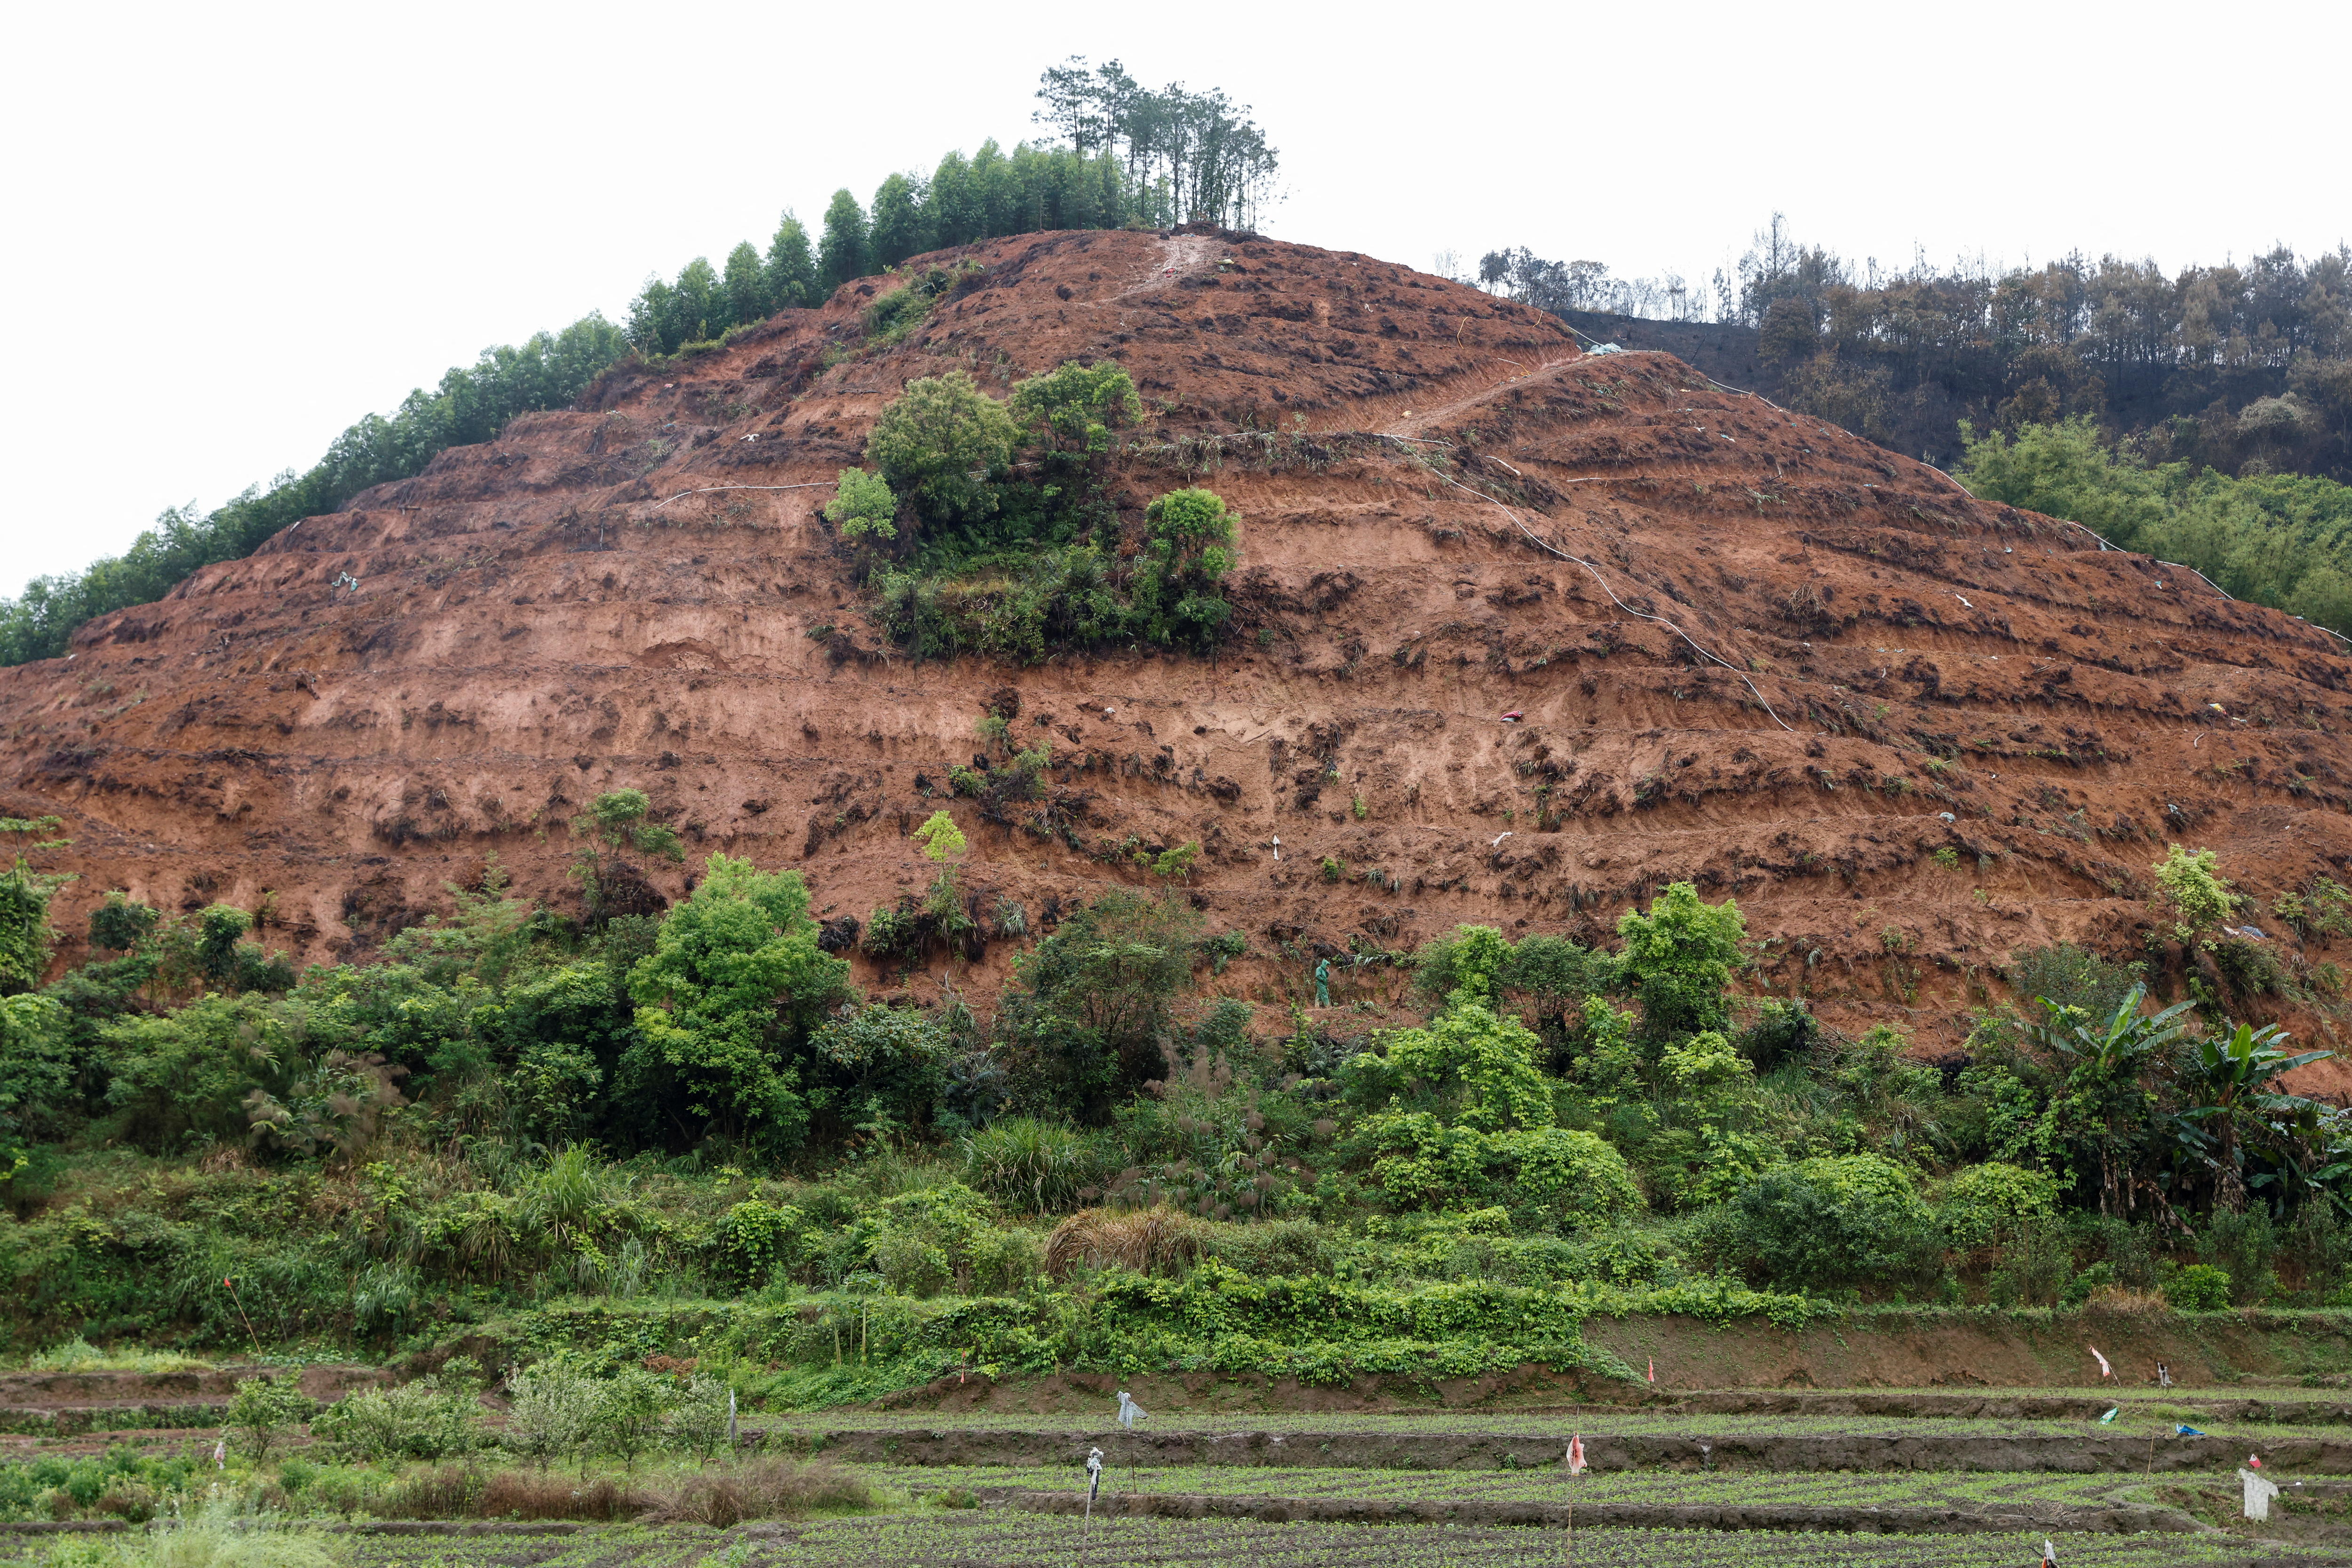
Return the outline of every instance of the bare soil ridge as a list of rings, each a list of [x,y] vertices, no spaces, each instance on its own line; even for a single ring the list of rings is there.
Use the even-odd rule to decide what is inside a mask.
[[[173,910],[225,900],[265,912],[261,940],[310,960],[362,956],[498,856],[523,890],[568,906],[566,817],[603,789],[642,786],[690,846],[803,869],[824,914],[863,916],[927,879],[905,833],[937,806],[992,693],[1018,696],[1017,734],[1055,743],[1054,840],[958,803],[975,885],[1043,914],[1139,877],[1122,848],[1202,845],[1189,892],[1211,923],[1250,937],[1224,987],[1275,1002],[1318,955],[1402,948],[1465,920],[1601,940],[1622,910],[1677,879],[1740,900],[1765,951],[1758,984],[1811,995],[1832,1018],[1905,1017],[1936,1047],[2019,946],[2064,939],[2129,949],[2166,840],[2213,847],[2246,890],[2263,895],[2352,865],[2352,660],[2326,635],[2041,517],[1971,500],[1933,469],[1719,389],[1665,354],[1583,356],[1552,317],[1368,258],[1225,234],[1070,233],[969,247],[981,269],[904,342],[865,347],[856,321],[887,280],[866,279],[688,363],[614,373],[571,410],[539,414],[192,578],[167,599],[91,622],[66,658],[0,671],[0,811],[61,815],[73,839],[56,922],[69,933],[110,887]],[[1113,477],[1123,518],[1176,484],[1210,484],[1241,512],[1237,640],[1213,661],[1110,653],[1015,670],[972,659],[914,666],[877,638],[817,509],[881,408],[910,379],[961,366],[1001,390],[1067,358],[1126,364],[1153,418]],[[1733,668],[1717,667],[1530,542],[1529,531],[1596,564],[1627,606],[1668,618]],[[1003,942],[958,983],[983,1002],[1005,973]],[[940,976],[866,969],[861,983],[929,994]],[[658,897],[678,897],[693,866],[646,871]],[[1338,1002],[1392,998],[1382,978],[1343,983]],[[2305,1088],[2352,1087],[2323,1063]],[[1444,452],[1443,479],[1411,453]]]

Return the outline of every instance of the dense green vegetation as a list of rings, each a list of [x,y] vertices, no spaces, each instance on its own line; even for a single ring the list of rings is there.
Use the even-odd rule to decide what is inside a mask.
[[[1117,432],[1139,419],[1143,406],[1126,371],[1107,361],[1089,365],[1070,363],[1017,384],[1002,404],[961,370],[914,381],[879,416],[866,452],[878,472],[844,469],[837,496],[824,510],[841,539],[866,561],[892,637],[924,658],[973,651],[1017,663],[1037,663],[1059,649],[1147,645],[1203,652],[1213,647],[1232,614],[1219,588],[1235,563],[1234,517],[1213,492],[1192,487],[1160,495],[1126,521],[1104,493],[1105,470]],[[896,321],[903,310],[891,302],[927,288],[922,278],[877,300],[871,314]]]
[[[1579,1330],[1594,1311],[1669,1310],[1799,1321],[1856,1300],[2056,1304],[2118,1289],[2189,1308],[2335,1300],[2352,1285],[2341,1190],[2352,1163],[2346,1114],[2277,1088],[2304,1053],[2230,1012],[2252,976],[2219,927],[2242,902],[2208,856],[2168,858],[2149,934],[2159,979],[2188,997],[2159,1010],[2135,972],[2069,948],[2023,953],[2011,969],[2028,1005],[1984,1013],[1961,1059],[1921,1064],[1890,1026],[1849,1039],[1821,1027],[1800,1000],[1738,995],[1748,952],[1739,911],[1677,885],[1621,920],[1613,952],[1465,926],[1412,955],[1367,953],[1335,977],[1340,1006],[1265,1034],[1257,1009],[1199,991],[1245,949],[1177,898],[1123,890],[1068,911],[985,906],[957,879],[966,837],[944,809],[915,834],[950,896],[819,926],[800,878],[715,855],[667,911],[621,913],[588,894],[580,919],[509,897],[493,864],[442,918],[398,935],[376,963],[290,973],[255,946],[243,910],[168,918],[116,896],[92,915],[93,960],[42,986],[47,882],[24,860],[0,882],[15,963],[0,1007],[0,1113],[6,1115],[0,1258],[19,1349],[78,1335],[162,1345],[422,1343],[475,1324],[525,1359],[562,1351],[605,1373],[688,1342],[767,1398],[817,1404],[903,1385],[958,1366],[1284,1369],[1314,1383],[1374,1371],[1467,1374],[1538,1360],[1622,1374]],[[992,941],[1020,943],[1014,979],[991,1015],[866,999],[839,953],[854,942],[908,965],[975,954]],[[631,792],[614,792],[573,824],[600,876],[643,884],[621,856],[663,853]],[[1402,963],[1426,1018],[1386,1018],[1360,978]],[[2341,927],[2347,896],[2330,883],[2274,905],[2317,932]]]
[[[1955,473],[1977,496],[2083,522],[2116,545],[2193,567],[2233,596],[2277,607],[2339,631],[2352,631],[2352,487],[2319,476],[2263,473],[2234,478],[2183,461],[2150,463],[2104,443],[2087,414],[2056,424],[2025,423],[2011,435],[1969,432],[1964,461]]]
[[[866,207],[846,189],[834,194],[815,240],[788,210],[764,252],[746,240],[718,268],[698,257],[669,281],[651,278],[631,304],[624,330],[594,312],[557,333],[538,333],[520,346],[486,349],[474,365],[452,368],[432,392],[414,391],[389,417],[370,415],[347,429],[311,469],[253,487],[211,512],[173,507],[125,552],[75,573],[37,579],[0,607],[0,665],[62,656],[76,627],[93,617],[160,598],[199,567],[247,555],[272,535],[305,517],[332,512],[367,488],[415,475],[446,447],[491,440],[515,414],[568,405],[596,376],[629,353],[658,357],[716,340],[788,308],[818,306],[843,282],[897,266],[912,255],[992,237],[1048,230],[1169,224],[1194,217],[1246,224],[1265,197],[1277,157],[1253,122],[1221,93],[1140,89],[1115,62],[1088,73],[1080,61],[1045,72],[1040,116],[1069,138],[1069,146],[1023,143],[1005,153],[992,138],[971,158],[950,152],[929,174],[891,174]]]

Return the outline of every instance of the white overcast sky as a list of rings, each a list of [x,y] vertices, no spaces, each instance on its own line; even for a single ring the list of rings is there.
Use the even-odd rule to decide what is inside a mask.
[[[786,205],[813,219],[840,184],[866,198],[890,170],[929,167],[946,149],[1026,136],[1037,72],[1070,53],[1119,59],[1142,81],[1221,87],[1251,106],[1280,151],[1288,196],[1263,226],[1277,237],[1428,266],[1434,252],[1518,245],[1637,275],[1672,268],[1701,279],[1778,208],[1801,237],[1881,261],[2042,258],[2071,249],[2213,263],[2282,241],[2308,255],[2352,237],[2339,76],[2352,35],[2343,5],[521,5],[425,1],[396,6],[22,5],[6,24],[5,268],[15,368],[2,395],[14,461],[0,513],[0,592],[122,548],[168,504],[215,505],[252,481],[313,462],[341,428],[479,352],[599,308],[617,320],[646,274],[768,236]]]

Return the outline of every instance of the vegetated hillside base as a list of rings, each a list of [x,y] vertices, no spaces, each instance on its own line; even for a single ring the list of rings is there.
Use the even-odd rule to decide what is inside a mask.
[[[1192,900],[1252,947],[1223,984],[1261,1000],[1299,994],[1315,955],[1402,948],[1466,920],[1599,940],[1622,910],[1678,879],[1738,900],[1764,949],[1753,984],[1811,995],[1832,1017],[1911,1008],[1928,1039],[2019,946],[2069,939],[2131,957],[2166,840],[2211,847],[2242,890],[2269,896],[2347,864],[2347,658],[2332,637],[2050,519],[1975,502],[1937,471],[1706,382],[1666,354],[1582,356],[1553,317],[1371,258],[1225,234],[1086,232],[990,241],[956,253],[979,264],[911,332],[867,340],[861,313],[891,281],[869,279],[691,361],[613,374],[570,411],[537,414],[193,578],[165,600],[91,622],[69,658],[0,671],[0,809],[60,815],[72,839],[53,922],[75,940],[108,888],[172,910],[225,901],[263,910],[262,940],[311,960],[362,952],[500,859],[521,890],[569,907],[567,818],[601,791],[639,786],[688,842],[688,865],[644,871],[670,898],[713,848],[804,872],[822,917],[865,916],[929,879],[908,830],[945,804],[971,837],[967,883],[1050,918],[1112,881],[1149,881],[1133,854],[1198,841]],[[1214,659],[1107,650],[1020,670],[972,658],[913,664],[874,629],[854,564],[816,514],[880,410],[909,380],[961,366],[997,389],[1067,360],[1104,357],[1130,370],[1148,416],[1112,469],[1111,493],[1130,525],[1153,494],[1198,481],[1240,514],[1234,623]],[[1049,808],[992,813],[948,793],[991,706],[1054,749]],[[957,983],[984,997],[1003,975],[1002,942]]]

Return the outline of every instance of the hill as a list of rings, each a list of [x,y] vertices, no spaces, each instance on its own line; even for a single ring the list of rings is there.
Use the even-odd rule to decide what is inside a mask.
[[[909,328],[879,329],[870,308],[894,280],[868,278],[694,357],[614,371],[567,410],[537,413],[191,578],[164,600],[90,621],[67,657],[0,671],[0,809],[66,819],[56,923],[72,934],[109,888],[170,910],[225,901],[262,912],[262,940],[306,960],[362,956],[499,861],[522,892],[569,904],[567,819],[603,791],[640,787],[688,847],[685,868],[640,867],[651,904],[678,896],[708,850],[802,869],[825,919],[861,918],[919,889],[929,869],[908,832],[942,807],[970,834],[971,888],[1041,926],[1108,884],[1150,882],[1136,858],[1197,842],[1191,900],[1253,949],[1229,983],[1266,1001],[1297,990],[1315,957],[1398,951],[1468,920],[1593,939],[1671,881],[1738,899],[1762,947],[1756,984],[1854,1016],[1905,1013],[1932,1040],[2021,946],[2068,939],[2132,957],[2167,841],[2212,847],[2242,890],[2272,899],[2352,864],[2343,731],[2352,662],[2333,637],[2048,518],[1973,500],[1937,471],[1707,381],[1664,353],[1585,356],[1552,315],[1375,259],[1219,231],[1089,232],[990,240],[907,264],[955,266],[952,287]],[[1018,668],[973,658],[916,662],[870,620],[854,558],[816,514],[882,410],[910,380],[961,367],[997,389],[1068,359],[1123,364],[1147,401],[1147,425],[1113,459],[1111,496],[1132,531],[1150,496],[1189,483],[1213,488],[1240,515],[1234,624],[1215,658],[1097,649]],[[972,762],[975,721],[992,710],[1054,751],[1043,802],[951,799],[948,769]],[[931,992],[938,979],[859,957],[861,983]],[[958,984],[990,993],[1013,944],[998,941]]]

